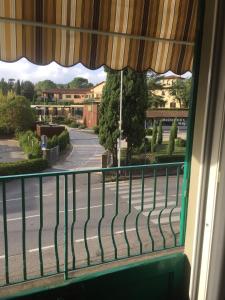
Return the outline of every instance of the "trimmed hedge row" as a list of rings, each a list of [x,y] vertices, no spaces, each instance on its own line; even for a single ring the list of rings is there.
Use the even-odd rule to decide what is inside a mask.
[[[48,167],[48,163],[46,159],[38,158],[39,159],[25,160],[14,162],[4,163],[0,163],[0,176],[15,175],[22,174],[26,174],[38,172],[42,171]]]
[[[166,163],[179,162],[183,162],[185,158],[185,156],[183,155],[156,155],[155,158],[155,163]]]
[[[66,149],[67,145],[68,144],[70,143],[70,139],[69,134],[67,130],[65,130],[59,135],[54,135],[50,140],[50,138],[48,139],[47,148],[50,149],[58,145],[59,145],[60,152]]]

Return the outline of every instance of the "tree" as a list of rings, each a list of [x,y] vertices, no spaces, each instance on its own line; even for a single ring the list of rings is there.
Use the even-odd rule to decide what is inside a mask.
[[[174,137],[176,140],[178,131],[177,123],[177,119],[174,119],[172,126],[175,128],[173,128],[174,132]]]
[[[155,151],[155,147],[157,139],[157,127],[155,119],[153,125],[153,130],[151,142],[151,151],[153,152]]]
[[[21,95],[27,98],[28,100],[32,101],[35,94],[34,88],[34,84],[30,81],[25,81],[23,82],[22,80],[21,85]]]
[[[0,90],[1,90],[3,95],[7,95],[9,88],[8,89],[8,84],[4,79],[3,77],[0,82]]]
[[[107,75],[106,83],[103,89],[102,100],[100,108],[99,131],[99,135],[100,143],[108,150],[112,153],[113,163],[114,166],[117,166],[118,162],[117,157],[117,140],[119,136],[119,129],[118,125],[119,117],[119,99],[120,79],[119,72],[114,71],[107,68],[105,68]]]
[[[14,86],[14,90],[16,95],[21,95],[21,87],[20,80],[17,80]]]
[[[145,113],[147,106],[147,91],[146,74],[140,74],[126,68],[123,73],[123,99],[122,122],[122,137],[127,141],[127,151],[126,160],[128,165],[131,160],[132,152],[133,148],[141,145],[145,136],[144,119],[145,121]],[[120,86],[120,72],[111,70],[107,68],[104,69],[107,73],[107,78],[105,86],[103,89],[103,97],[100,109],[100,113],[99,132],[100,142],[106,149],[110,150],[113,156],[113,164],[117,166],[117,140],[119,136],[119,108]]]
[[[169,142],[167,148],[167,153],[168,155],[172,155],[174,151],[175,147],[175,127],[173,126],[171,126],[170,131]]]
[[[160,119],[158,133],[157,144],[161,145],[163,140],[163,131],[162,126],[162,122]]]
[[[145,136],[145,126],[144,122],[146,115],[147,103],[148,99],[147,82],[146,73],[138,73],[129,69],[123,70],[123,107],[122,112],[123,114],[122,119],[122,123],[123,137],[127,143],[126,164],[130,164],[131,160],[132,154],[134,147],[139,147],[142,143]]]
[[[73,80],[68,83],[68,88],[89,88],[93,86],[93,84],[88,82],[88,79],[80,77],[75,77]]]
[[[175,97],[175,100],[177,100],[179,104],[180,108],[187,108],[189,107],[190,99],[191,88],[192,82],[191,78],[187,79],[176,79],[176,80],[172,85],[171,89],[170,90],[170,94]]]
[[[49,80],[42,80],[44,81],[40,81],[35,84],[35,90],[38,91],[42,91],[50,89],[55,89],[57,86],[53,81]]]
[[[0,128],[5,128],[8,132],[23,131],[30,129],[34,124],[35,120],[35,115],[32,109],[31,109],[29,101],[24,97],[22,96],[14,96],[10,94],[9,96],[1,96],[0,99]]]
[[[148,107],[154,107],[154,108],[162,105],[166,103],[166,101],[163,96],[159,95],[158,95],[154,92],[157,90],[163,90],[164,87],[163,86],[161,82],[161,81],[164,77],[153,72],[150,72],[148,75],[147,81],[148,89]]]
[[[14,85],[15,79],[11,78],[9,79],[8,80],[8,90],[11,91],[9,90],[13,91],[14,89]]]

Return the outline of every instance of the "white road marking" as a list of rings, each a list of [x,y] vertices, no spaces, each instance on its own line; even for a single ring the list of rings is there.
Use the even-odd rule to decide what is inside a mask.
[[[7,220],[8,222],[22,220],[22,217],[18,217],[14,218],[11,218]],[[37,215],[32,215],[24,217],[27,219],[40,217],[40,216],[38,213]],[[102,207],[102,205],[97,205],[93,206],[90,206],[90,210],[91,209]],[[89,208],[87,207],[83,207],[81,208],[77,208],[76,211],[82,210],[86,210]],[[105,204],[105,208],[107,206],[111,206],[114,204]],[[59,213],[64,213],[64,210],[60,210]],[[69,209],[68,212],[72,212],[73,210],[74,209]]]
[[[0,259],[4,259],[5,257],[5,255],[1,255],[3,256],[0,256]]]
[[[50,193],[52,194],[44,194],[41,196],[45,197],[52,196],[54,194]],[[40,198],[40,195],[35,195],[37,196],[33,196],[36,198]]]
[[[159,202],[161,203],[156,203],[155,210],[159,208],[165,207],[165,202]],[[153,207],[153,203],[149,204],[144,204],[143,209],[143,210],[148,209],[152,209]],[[171,210],[172,207],[169,206],[172,206],[176,205],[176,202],[174,201],[168,201],[167,204],[167,208],[168,206]],[[140,210],[141,210],[141,205],[139,206],[134,206],[135,209]]]
[[[52,248],[56,246],[53,245],[50,245],[42,247],[42,250],[47,250]],[[99,237],[98,235],[94,235],[96,236],[89,237],[88,236],[86,240],[91,240],[98,239]],[[36,248],[28,250],[29,253],[38,252],[39,250],[39,248]],[[79,239],[75,240],[76,243],[80,243],[85,241],[85,239],[81,238],[83,239]],[[127,229],[126,232],[129,232],[136,231],[136,228],[129,228],[131,229]],[[122,231],[118,231],[114,233],[114,235],[124,233],[124,230],[120,230]]]
[[[148,192],[144,193],[144,197],[146,200],[147,201],[146,197],[150,197],[149,196],[153,198],[154,196],[154,192],[152,192],[146,193]],[[132,194],[131,197],[132,199],[136,198],[140,198],[141,200],[141,193],[137,194]],[[122,195],[121,198],[124,199],[129,199],[129,195]],[[156,199],[159,199],[161,197],[165,199],[165,197],[161,196],[160,197],[156,197]],[[156,195],[162,195],[162,194],[157,192]],[[119,194],[120,196],[120,193]]]
[[[142,189],[141,188],[137,189],[133,189],[133,187],[131,192],[132,194],[137,192],[141,193],[142,191]],[[119,191],[119,194],[126,194],[130,191],[129,190],[128,188],[127,190]],[[144,192],[150,192],[150,190],[153,194],[153,189],[151,188],[146,188],[145,187]]]
[[[131,203],[134,204],[140,204],[142,200],[141,197],[141,195],[132,195]],[[150,193],[147,193],[145,194],[144,203],[147,203],[152,202],[153,204],[154,199],[154,195]],[[156,205],[159,201],[160,202],[163,200],[165,200],[165,198],[166,197],[157,195],[156,198]],[[122,196],[123,199],[128,199],[130,198],[126,196]],[[133,200],[133,198],[140,198],[137,200]],[[145,197],[148,196],[153,196],[149,198],[147,198]]]

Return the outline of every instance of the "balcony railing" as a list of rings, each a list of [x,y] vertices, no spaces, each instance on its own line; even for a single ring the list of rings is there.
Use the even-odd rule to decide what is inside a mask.
[[[183,178],[183,163],[169,163],[115,168],[69,171],[0,177],[0,215],[2,216],[0,226],[0,282],[2,286],[60,273],[67,279],[72,271],[104,263],[171,248],[179,247],[181,200],[181,186]]]

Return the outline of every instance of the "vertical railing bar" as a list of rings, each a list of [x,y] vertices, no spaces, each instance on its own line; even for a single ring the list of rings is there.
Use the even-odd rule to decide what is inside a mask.
[[[176,234],[172,225],[172,219],[171,221],[172,215],[172,214],[174,210],[178,205],[178,201],[179,197],[178,198],[179,192],[179,184],[180,170],[180,166],[178,166],[177,169],[177,176],[176,180],[177,178],[176,185],[177,189],[176,190],[176,201],[175,206],[171,209],[169,217],[170,226],[172,233],[174,237],[174,244],[175,248],[177,246],[176,235]]]
[[[159,214],[158,219],[159,228],[163,241],[163,248],[164,250],[166,246],[166,242],[164,234],[162,229],[161,222],[161,216],[163,212],[167,207],[168,190],[168,170],[166,167],[166,182],[165,197],[165,205],[161,210]]]
[[[24,183],[25,185],[25,179],[23,178],[21,178],[21,183],[22,201],[22,248],[23,254],[22,252],[23,266],[23,277],[26,282],[27,279],[27,275],[26,258],[26,222],[25,201],[25,188]]]
[[[103,171],[102,176],[102,215],[99,221],[98,228],[98,235],[99,243],[101,251],[101,261],[104,262],[104,251],[101,238],[101,225],[103,218],[104,220],[105,210],[105,174]]]
[[[87,219],[85,223],[84,230],[84,239],[85,247],[87,254],[87,263],[89,267],[90,264],[90,255],[88,247],[87,238],[87,226],[90,219],[90,185],[91,175],[89,171],[88,174],[88,204]]]
[[[125,240],[127,245],[128,257],[130,256],[130,246],[127,234],[127,219],[131,212],[131,200],[132,184],[132,173],[130,169],[129,172],[129,205],[128,212],[124,219],[124,232]]]
[[[7,211],[6,194],[6,188],[5,181],[2,182],[2,187],[3,205],[3,220],[4,238],[4,243],[5,261],[5,280],[6,284],[9,284],[9,265],[8,248],[8,237],[7,220]]]
[[[112,220],[111,227],[111,229],[112,239],[115,251],[115,259],[117,259],[118,258],[117,253],[117,248],[115,240],[114,231],[114,224],[115,220],[118,215],[118,208],[119,192],[119,173],[117,169],[116,174],[116,203],[115,214]]]
[[[72,261],[73,271],[75,268],[75,257],[74,240],[74,228],[76,220],[76,176],[74,173],[72,176],[72,191],[73,213],[73,218],[71,228],[71,245],[72,257]]]
[[[154,180],[154,185],[153,202],[153,206],[148,215],[147,221],[148,227],[148,231],[152,244],[152,252],[154,252],[155,248],[153,236],[151,231],[150,220],[152,212],[155,210],[156,202],[156,198],[157,182],[157,171],[155,168],[153,172]]]
[[[67,280],[68,278],[68,179],[67,175],[64,175],[64,181],[65,179],[64,188],[64,280]]]
[[[141,198],[141,209],[137,215],[136,220],[136,231],[138,239],[140,246],[140,254],[144,253],[143,252],[143,248],[142,241],[140,236],[138,224],[139,218],[143,211],[144,207],[144,169],[142,169],[141,176],[142,183]]]
[[[60,271],[59,262],[58,245],[58,236],[59,218],[59,175],[56,175],[56,223],[54,233],[54,245],[55,251],[56,265],[57,273],[61,272]]]
[[[39,202],[40,214],[39,223],[40,221],[39,230],[39,255],[40,269],[40,273],[43,278],[44,273],[43,266],[42,246],[42,239],[43,221],[43,183],[41,175],[39,178]]]

